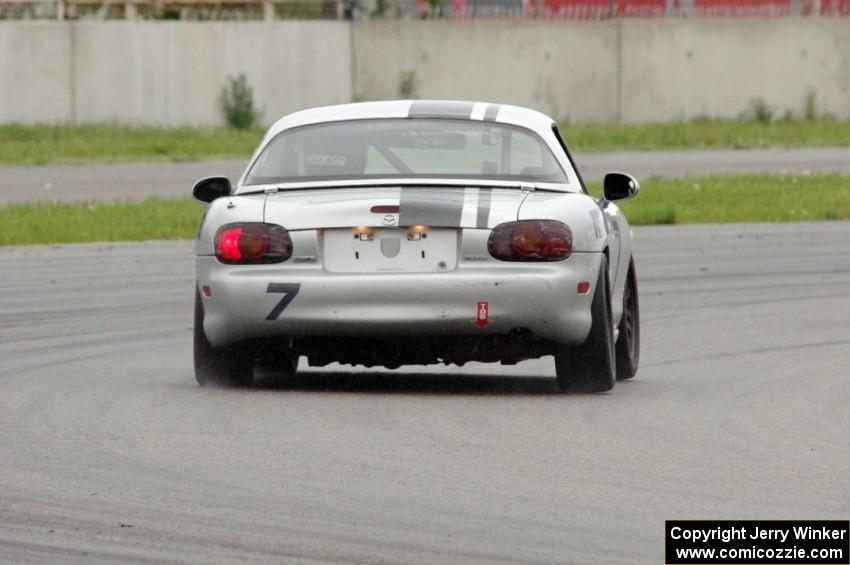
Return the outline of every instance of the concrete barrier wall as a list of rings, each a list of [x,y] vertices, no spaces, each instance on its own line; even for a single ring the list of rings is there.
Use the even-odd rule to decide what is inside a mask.
[[[620,122],[666,121],[699,117],[736,117],[747,109],[752,99],[761,97],[779,116],[789,110],[800,116],[808,92],[815,92],[819,111],[850,119],[850,26],[847,19],[784,19],[760,20],[635,20],[594,23],[559,22],[441,21],[415,22],[392,21],[334,22],[287,21],[270,23],[222,22],[189,23],[183,22],[0,22],[0,123],[118,122],[122,123],[216,125],[224,122],[217,100],[227,76],[245,72],[266,123],[296,109],[359,99],[399,98],[406,77],[418,97],[479,99],[530,106],[572,122]]]
[[[810,21],[786,18],[767,20],[670,20],[634,21],[622,26],[622,55],[620,71],[622,91],[621,114],[624,121],[633,122],[679,120],[703,116],[734,117],[748,108],[752,99],[761,98],[780,116],[790,109],[798,118],[802,115],[808,91],[814,92],[819,109],[843,118],[850,118],[850,19],[835,18]]]
[[[267,123],[286,113],[309,106],[350,101],[352,80],[350,59],[351,25],[339,22],[222,23],[187,24],[178,22],[158,23],[115,22],[79,24],[75,26],[75,47],[74,51],[76,122],[109,121],[164,124],[182,123],[195,125],[218,124],[224,120],[217,99],[228,77],[243,72]]]
[[[542,110],[555,118],[583,121],[616,121],[618,112],[618,52],[619,25],[614,23],[512,22],[479,21],[363,22],[355,26],[354,92],[357,97],[369,99],[396,98],[401,96],[400,87],[405,75],[414,77],[416,94],[422,98],[451,98],[483,100],[527,106]]]
[[[220,125],[224,120],[217,100],[228,76],[245,73],[265,124],[288,112],[315,105],[345,102],[352,100],[351,25],[341,22],[228,23],[122,22],[74,23],[0,23],[0,123],[115,122],[137,124],[161,124]]]
[[[557,118],[578,122],[626,122],[669,121],[703,117],[736,117],[748,110],[753,99],[762,98],[778,117],[791,110],[798,118],[803,114],[807,94],[814,91],[819,111],[850,119],[850,19],[813,19],[775,18],[722,20],[674,19],[632,20],[596,23],[542,22],[363,22],[355,25],[354,93],[363,98],[397,98],[404,74],[414,72],[420,97],[452,97],[482,99],[521,104],[537,108]]]
[[[0,24],[0,123],[16,122],[27,123],[45,122],[51,123],[72,121],[72,96],[73,72],[69,56],[72,51],[70,26],[51,23],[17,22],[13,24]]]

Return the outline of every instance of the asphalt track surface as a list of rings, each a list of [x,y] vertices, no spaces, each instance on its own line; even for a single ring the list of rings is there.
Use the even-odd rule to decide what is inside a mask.
[[[247,162],[238,160],[182,163],[146,163],[94,165],[65,165],[34,167],[0,167],[0,205],[34,201],[138,200],[149,196],[170,197],[188,197],[195,181],[205,176],[224,175],[236,182]],[[613,170],[626,171],[641,179],[657,176],[678,177],[694,175],[768,173],[783,174],[850,173],[850,147],[831,148],[739,150],[663,151],[577,154],[576,159],[586,181],[600,181],[605,173]]]
[[[634,230],[643,320],[642,364],[637,378],[598,396],[557,394],[552,358],[512,366],[484,365],[395,371],[310,370],[285,386],[233,389],[196,386],[191,369],[193,274],[191,241],[0,248],[0,562],[359,563],[663,563],[663,520],[693,518],[846,519],[850,503],[850,222],[808,224],[647,227]]]

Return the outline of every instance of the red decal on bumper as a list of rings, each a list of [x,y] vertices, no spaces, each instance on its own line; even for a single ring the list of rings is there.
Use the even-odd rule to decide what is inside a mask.
[[[482,301],[477,303],[475,324],[480,327],[485,327],[490,324],[489,315],[489,303],[486,301]]]

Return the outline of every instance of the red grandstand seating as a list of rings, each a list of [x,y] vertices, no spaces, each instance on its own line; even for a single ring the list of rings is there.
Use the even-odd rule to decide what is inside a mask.
[[[529,17],[542,16],[548,18],[582,20],[594,20],[612,18],[646,18],[661,17],[665,15],[678,16],[715,17],[768,17],[793,15],[793,0],[692,0],[684,5],[681,0],[674,0],[669,9],[665,0],[542,0],[542,5],[536,0],[449,0],[451,15],[457,18],[486,17]],[[820,15],[850,15],[850,0],[820,0]],[[816,0],[800,0],[800,15],[807,16],[816,15]],[[427,0],[416,0],[424,17],[428,11]],[[538,6],[542,6],[543,14],[537,14]]]

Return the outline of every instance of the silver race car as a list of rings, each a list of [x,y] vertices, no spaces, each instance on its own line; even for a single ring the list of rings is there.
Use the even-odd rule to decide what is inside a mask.
[[[249,384],[258,362],[292,376],[302,355],[312,367],[336,363],[394,368],[407,364],[498,362],[508,364],[552,354],[561,391],[605,391],[636,373],[639,355],[638,299],[630,225],[614,202],[638,194],[638,181],[622,172],[605,175],[602,199],[591,197],[552,119],[534,110],[499,104],[439,101],[386,101],[322,107],[286,115],[270,128],[235,187],[224,177],[204,178],[194,186],[194,197],[209,204],[197,237],[194,357],[196,380]]]

